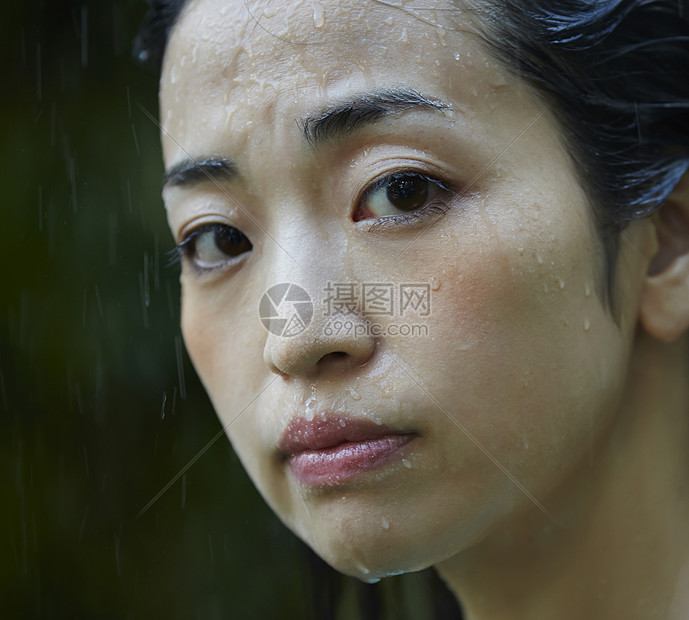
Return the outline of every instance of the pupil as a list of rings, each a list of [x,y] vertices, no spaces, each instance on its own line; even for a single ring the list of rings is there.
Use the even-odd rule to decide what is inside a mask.
[[[252,245],[242,232],[235,228],[231,227],[223,227],[215,230],[214,239],[216,247],[223,253],[229,256],[236,256],[250,250]]]
[[[413,210],[422,206],[426,201],[428,194],[428,182],[424,178],[416,176],[409,176],[393,180],[387,187],[387,198],[396,208],[407,211]]]

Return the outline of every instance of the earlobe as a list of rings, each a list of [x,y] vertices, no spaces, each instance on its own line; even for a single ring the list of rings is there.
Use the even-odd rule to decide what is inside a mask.
[[[689,173],[684,175],[660,211],[654,218],[658,247],[658,251],[650,264],[641,298],[640,315],[641,324],[650,335],[665,342],[673,342],[689,329]]]

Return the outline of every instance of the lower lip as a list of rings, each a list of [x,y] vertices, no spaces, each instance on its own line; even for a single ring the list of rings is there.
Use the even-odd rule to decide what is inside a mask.
[[[358,442],[346,442],[333,447],[317,450],[305,450],[289,458],[288,462],[293,473],[298,480],[305,484],[313,486],[338,484],[346,482],[366,472],[379,468],[384,464],[397,457],[404,446],[414,439],[416,435],[409,434],[405,435],[391,435]]]

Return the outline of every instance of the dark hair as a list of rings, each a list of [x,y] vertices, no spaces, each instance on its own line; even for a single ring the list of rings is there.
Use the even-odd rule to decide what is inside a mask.
[[[587,189],[593,212],[604,242],[606,276],[604,293],[611,305],[614,300],[612,286],[620,233],[630,221],[650,215],[660,208],[689,166],[689,15],[687,0],[511,0],[478,0],[474,6],[488,30],[483,35],[488,46],[500,60],[531,85],[548,104],[559,121],[583,186]]]
[[[156,71],[160,71],[167,43],[172,29],[178,20],[187,0],[147,0],[149,8],[134,42],[133,49],[133,54],[136,60]]]
[[[534,87],[559,119],[603,239],[605,255],[605,295],[610,303],[620,233],[629,221],[646,216],[660,208],[689,165],[689,0],[476,0],[472,0],[473,7],[482,19],[486,43],[501,61]],[[149,0],[150,8],[135,44],[136,58],[160,69],[168,37],[187,0]]]

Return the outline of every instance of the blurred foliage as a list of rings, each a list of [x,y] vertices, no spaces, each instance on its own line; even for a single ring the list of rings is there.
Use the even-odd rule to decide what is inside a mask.
[[[15,2],[8,5],[1,29],[6,61],[2,96],[2,207],[4,281],[0,298],[0,518],[0,617],[10,618],[326,618],[328,611],[312,611],[314,591],[336,600],[339,618],[359,617],[357,601],[369,601],[370,617],[431,619],[428,600],[437,584],[424,574],[393,578],[376,587],[337,577],[278,522],[254,490],[224,437],[220,437],[140,516],[136,515],[222,430],[185,354],[179,330],[177,267],[168,267],[167,253],[172,245],[159,195],[162,169],[157,127],[148,114],[157,115],[157,78],[131,62],[130,45],[146,9],[143,0]],[[375,613],[375,598],[386,603],[386,612]]]

